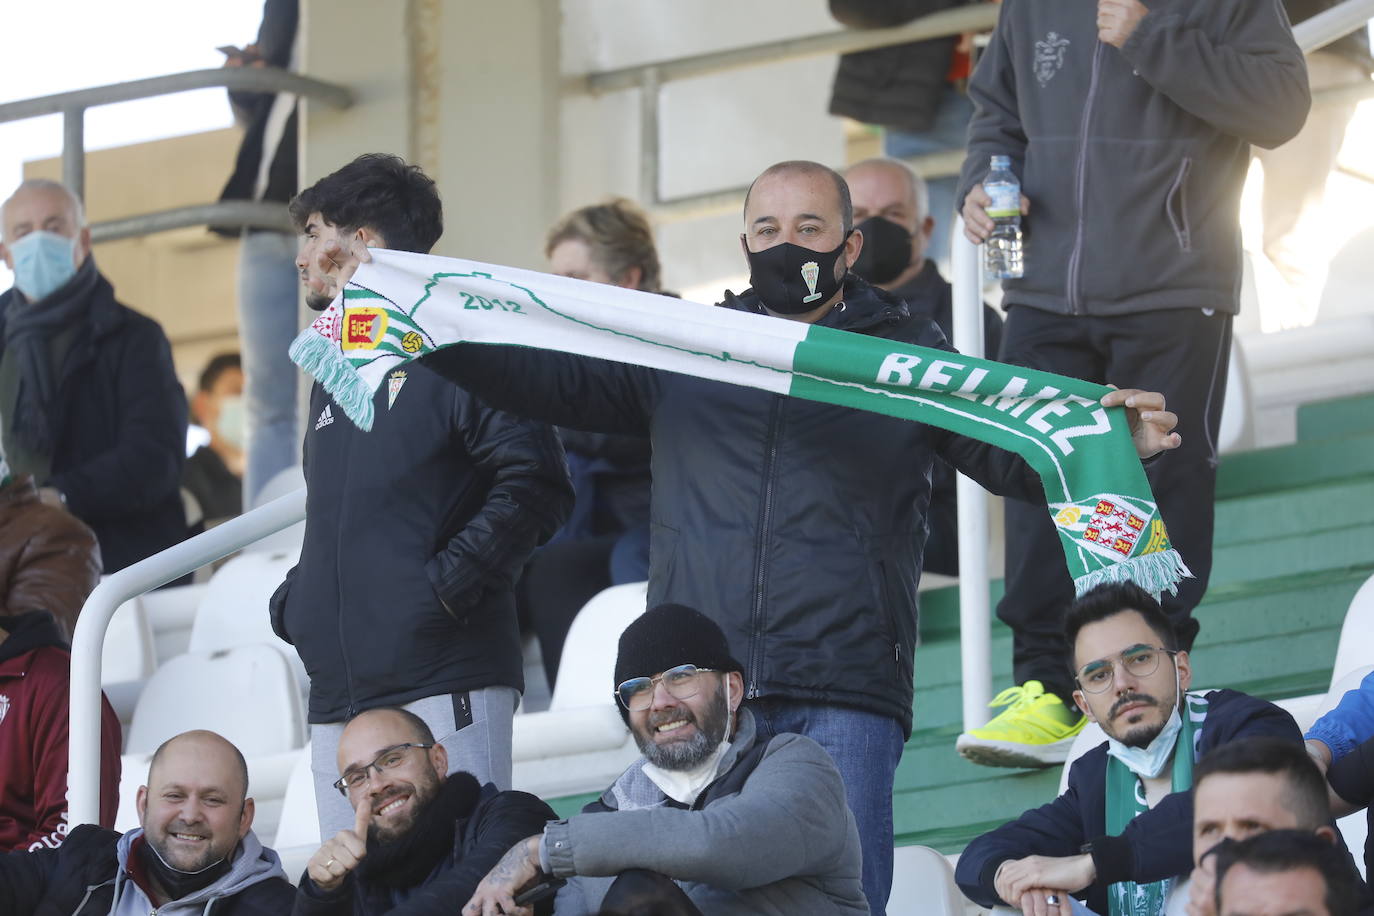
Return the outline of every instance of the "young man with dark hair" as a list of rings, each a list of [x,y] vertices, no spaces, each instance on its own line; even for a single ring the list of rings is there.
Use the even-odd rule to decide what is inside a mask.
[[[1269,831],[1300,831],[1316,836],[1328,845],[1341,846],[1328,802],[1326,781],[1305,749],[1286,740],[1267,737],[1244,738],[1213,749],[1199,761],[1194,773],[1193,869],[1187,891],[1189,916],[1213,916],[1217,857],[1210,854],[1228,841],[1243,841]],[[1347,853],[1342,853],[1348,870],[1354,869]]]
[[[301,559],[271,600],[272,626],[300,652],[311,680],[309,709],[317,799],[323,836],[333,835],[355,821],[348,803],[334,788],[337,747],[347,719],[377,706],[404,706],[425,720],[446,750],[449,772],[463,770],[502,789],[510,786],[512,718],[523,686],[523,665],[513,598],[514,581],[533,550],[560,526],[573,499],[561,447],[550,427],[496,411],[420,364],[393,372],[377,396],[376,423],[369,434],[357,429],[318,383],[313,390],[303,458],[307,487],[307,520]],[[363,245],[427,252],[442,233],[442,209],[434,183],[419,169],[391,155],[364,155],[300,193],[290,208],[303,239],[297,261],[312,309],[323,310],[338,291],[315,263],[322,244],[337,242],[344,261]],[[390,559],[380,570],[374,561],[379,552]]]
[[[1355,916],[1358,908],[1358,880],[1342,851],[1325,838],[1304,830],[1281,830],[1262,833],[1243,841],[1225,844],[1217,850],[1215,908],[1219,916]]]
[[[240,353],[227,351],[212,358],[200,374],[197,391],[191,398],[191,419],[210,434],[210,443],[201,447],[187,460],[182,485],[195,497],[207,528],[241,514],[243,505],[243,478],[245,463],[246,420],[243,400],[245,380]]]
[[[1158,916],[1173,880],[1191,870],[1193,764],[1196,757],[1245,735],[1272,735],[1301,747],[1301,734],[1289,714],[1270,704],[1230,690],[1189,693],[1193,673],[1188,653],[1178,649],[1174,631],[1155,600],[1130,583],[1101,585],[1075,601],[1064,618],[1074,665],[1075,703],[1107,734],[1108,741],[1087,752],[1071,766],[1067,790],[1056,799],[974,840],[960,857],[955,875],[963,892],[981,906],[1010,905],[1040,916],[1070,913],[1070,894],[1080,897],[1094,913],[1121,912]]]

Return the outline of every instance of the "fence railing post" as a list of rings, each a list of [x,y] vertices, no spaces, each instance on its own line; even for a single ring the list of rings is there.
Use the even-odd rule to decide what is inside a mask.
[[[991,691],[990,601],[988,562],[988,495],[982,487],[960,473],[957,482],[960,616],[960,645],[964,731],[986,724]],[[956,218],[951,234],[951,280],[953,288],[953,341],[960,352],[971,356],[996,358],[996,354],[984,354],[984,322],[981,283],[980,249],[963,236],[963,220]]]

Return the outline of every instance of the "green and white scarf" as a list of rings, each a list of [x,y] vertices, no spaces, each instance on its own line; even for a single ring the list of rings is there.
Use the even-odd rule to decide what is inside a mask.
[[[507,267],[412,253],[372,250],[373,262],[361,265],[343,293],[291,344],[291,358],[319,381],[360,429],[372,427],[372,393],[396,366],[459,342],[514,345],[567,352],[660,369],[909,419],[981,440],[1021,455],[1040,475],[1069,569],[1080,593],[1101,582],[1131,580],[1155,594],[1172,589],[1189,572],[1170,542],[1131,438],[1124,408],[1105,409],[1097,402],[1109,389],[1096,384],[890,340]]]
[[[1109,836],[1119,836],[1130,822],[1149,809],[1142,780],[1117,758],[1108,756],[1106,779],[1106,831]],[[1188,693],[1181,716],[1182,725],[1176,738],[1171,773],[1171,792],[1189,791],[1192,787],[1193,765],[1197,755],[1197,741],[1208,710],[1206,695]],[[1129,881],[1113,883],[1108,890],[1109,916],[1162,916],[1167,896],[1175,879],[1167,878],[1150,884],[1139,884]]]

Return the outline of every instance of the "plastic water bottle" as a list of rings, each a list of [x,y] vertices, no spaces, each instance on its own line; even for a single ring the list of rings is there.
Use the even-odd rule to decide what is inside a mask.
[[[994,222],[994,229],[985,243],[985,259],[986,271],[990,276],[1001,279],[1022,277],[1024,270],[1022,242],[1019,181],[1011,169],[1010,156],[992,155],[990,171],[983,183],[983,188],[991,199],[986,211]]]

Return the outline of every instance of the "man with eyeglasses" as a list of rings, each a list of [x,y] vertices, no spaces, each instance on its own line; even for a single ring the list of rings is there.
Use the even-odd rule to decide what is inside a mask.
[[[1174,628],[1156,600],[1132,583],[1101,585],[1078,598],[1066,612],[1065,633],[1074,667],[1074,701],[1086,716],[1101,727],[1109,739],[1072,763],[1066,791],[1056,799],[974,840],[960,857],[955,876],[965,895],[982,906],[1008,905],[1035,916],[1090,912],[1109,916],[1159,916],[1172,883],[1192,870],[1192,769],[1195,761],[1212,749],[1242,737],[1268,735],[1301,746],[1302,734],[1287,711],[1235,691],[1187,692],[1194,678],[1188,651],[1179,650]]]
[[[743,666],[731,657],[723,631],[701,612],[671,603],[649,610],[625,630],[619,641],[615,678],[618,707],[643,754],[603,794],[574,817],[552,823],[513,846],[484,880],[461,916],[527,913],[525,895],[558,885],[555,909],[558,916],[651,912],[659,916],[733,916],[737,914],[868,914],[862,887],[859,839],[840,776],[825,750],[801,734],[769,734],[742,703]]]
[[[334,786],[355,810],[355,824],[332,837],[313,855],[301,880],[293,910],[294,916],[379,916],[394,912],[414,916],[450,914],[457,902],[468,899],[481,879],[511,844],[537,830],[556,815],[541,800],[524,792],[498,791],[492,783],[481,785],[469,772],[448,773],[447,753],[422,718],[400,707],[384,707],[362,713],[349,721],[338,744],[339,777]]]

